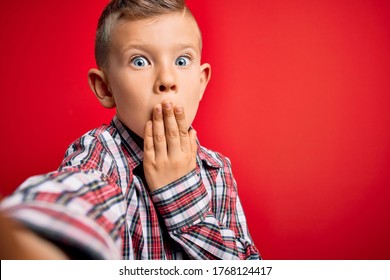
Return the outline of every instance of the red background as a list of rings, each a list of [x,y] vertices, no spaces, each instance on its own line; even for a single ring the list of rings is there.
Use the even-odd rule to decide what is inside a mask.
[[[203,32],[204,42],[203,60],[211,63],[213,68],[212,79],[201,106],[195,125],[202,144],[225,154],[231,159],[253,239],[266,259],[390,259],[390,146],[390,93],[389,89],[390,67],[390,5],[388,1],[370,0],[270,0],[266,1],[206,0],[191,0],[190,4]],[[114,111],[101,108],[88,88],[86,71],[94,65],[93,48],[96,22],[106,1],[38,1],[2,1],[0,23],[0,78],[2,109],[0,113],[2,158],[1,163],[1,194],[7,195],[28,176],[54,170],[60,163],[67,145],[86,131],[109,121]]]

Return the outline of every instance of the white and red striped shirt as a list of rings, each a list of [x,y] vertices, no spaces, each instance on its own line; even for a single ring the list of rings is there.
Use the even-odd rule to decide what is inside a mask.
[[[143,156],[142,139],[127,129],[115,116],[110,125],[104,125],[87,133],[77,140],[68,148],[64,160],[57,171],[29,178],[10,196],[2,201],[1,208],[9,216],[21,222],[42,236],[49,239],[65,250],[76,252],[75,257],[102,259],[259,259],[260,256],[248,232],[246,221],[228,159],[199,145],[197,156],[197,168],[185,176],[154,192],[149,191],[144,178],[142,163]]]

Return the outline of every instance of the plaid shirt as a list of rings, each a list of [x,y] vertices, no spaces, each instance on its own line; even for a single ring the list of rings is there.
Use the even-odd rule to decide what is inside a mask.
[[[77,252],[74,257],[84,256],[88,258],[109,259],[260,259],[259,254],[250,237],[247,227],[246,221],[228,159],[199,145],[197,156],[197,168],[185,176],[154,192],[149,191],[144,178],[142,162],[143,156],[142,139],[127,129],[115,116],[110,125],[104,125],[86,134],[74,142],[68,149],[61,165],[57,171],[29,178],[10,196],[2,201],[1,208],[10,216],[20,221],[36,232],[54,242],[65,250],[73,247]]]

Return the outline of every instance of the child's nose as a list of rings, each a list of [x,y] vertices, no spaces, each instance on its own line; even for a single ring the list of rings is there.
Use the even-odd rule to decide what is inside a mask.
[[[159,94],[168,93],[175,93],[177,90],[177,83],[175,75],[173,71],[172,70],[164,69],[164,70],[160,72],[156,80],[156,82],[154,88],[155,93]]]
[[[169,86],[164,85],[160,85],[158,91],[159,89],[160,94],[161,93],[172,91],[176,91],[176,85],[167,85]]]

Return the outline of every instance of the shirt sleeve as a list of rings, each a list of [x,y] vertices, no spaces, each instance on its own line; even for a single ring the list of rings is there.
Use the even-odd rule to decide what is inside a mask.
[[[109,176],[100,170],[83,168],[81,164],[80,166],[64,166],[60,170],[43,175],[35,176],[28,179],[10,196],[4,199],[0,205],[1,210],[8,216],[20,222],[41,236],[53,242],[67,253],[69,248],[73,255],[76,251],[75,258],[101,259],[122,259],[122,238],[125,226],[125,216],[126,208],[121,190]],[[97,144],[83,145],[78,149],[73,150],[73,154],[77,159],[80,155],[84,159],[104,155],[101,145]]]
[[[176,181],[156,191],[151,194],[155,205],[164,219],[167,228],[172,238],[180,244],[191,258],[196,259],[222,259],[226,260],[243,259],[260,259],[260,255],[251,238],[248,231],[245,217],[237,192],[236,183],[232,175],[229,161],[225,159],[225,167],[220,170],[214,181],[211,199],[205,187],[199,171],[195,170]],[[222,215],[218,214],[221,219],[216,219],[215,206],[217,200],[221,206]],[[217,188],[223,191],[216,191]]]

